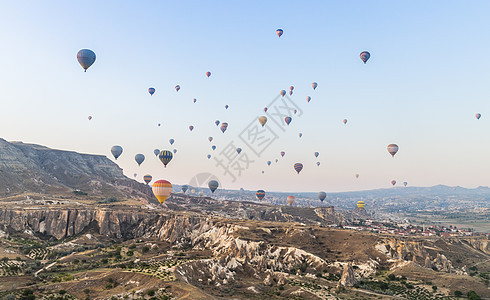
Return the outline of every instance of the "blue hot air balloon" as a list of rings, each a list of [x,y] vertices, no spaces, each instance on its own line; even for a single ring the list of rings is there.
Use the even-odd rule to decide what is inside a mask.
[[[370,53],[368,51],[364,51],[360,53],[360,57],[361,59],[364,63],[365,65],[368,60],[369,60],[370,56]]]
[[[142,154],[138,154],[136,155],[135,156],[135,160],[138,164],[140,167],[141,163],[145,160],[145,156]]]
[[[292,118],[288,116],[286,118],[285,116],[285,121],[288,126],[292,120]]]
[[[219,183],[215,180],[212,180],[208,182],[208,186],[212,193],[214,193],[215,190],[219,187]]]
[[[85,71],[94,63],[96,59],[96,55],[95,54],[92,50],[86,49],[81,49],[77,54],[77,59],[79,63]]]
[[[160,150],[159,149],[155,149],[154,152],[155,156],[158,156],[160,152]]]
[[[117,160],[117,159],[122,153],[123,152],[123,148],[120,146],[116,146],[118,145],[111,147],[111,152],[115,159]]]
[[[170,139],[169,142],[172,146],[174,142],[174,139]]]
[[[155,88],[152,88],[152,87],[148,89],[148,92],[151,94],[149,95],[153,95],[155,92]]]

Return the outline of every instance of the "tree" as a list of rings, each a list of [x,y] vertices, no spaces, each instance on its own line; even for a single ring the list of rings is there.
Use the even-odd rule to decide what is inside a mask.
[[[467,296],[469,300],[481,300],[481,297],[474,292],[475,291],[471,291],[467,293]]]
[[[457,290],[454,292],[454,295],[457,297],[461,297],[463,294],[461,291]]]

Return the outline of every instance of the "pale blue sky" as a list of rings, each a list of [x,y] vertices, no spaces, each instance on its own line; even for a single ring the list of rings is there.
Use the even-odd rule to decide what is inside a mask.
[[[196,173],[209,172],[217,175],[225,188],[259,189],[281,191],[342,191],[388,187],[392,179],[418,186],[442,184],[467,186],[489,185],[490,63],[487,57],[490,49],[488,12],[490,1],[269,1],[168,1],[90,1],[78,2],[0,1],[0,35],[2,42],[0,61],[0,136],[6,139],[42,144],[54,148],[111,156],[110,147],[116,144],[123,146],[125,152],[117,162],[131,178],[136,172],[140,181],[145,173],[183,185]],[[238,135],[282,89],[287,89],[292,84],[295,88],[292,100],[303,109],[303,117],[295,117],[285,132],[233,183],[206,155],[216,155],[232,140],[248,154],[249,150],[238,142]],[[95,63],[85,74],[76,60],[76,53],[83,48],[92,49],[98,55]],[[152,153],[155,148],[179,151],[165,170]],[[394,159],[387,153],[386,145],[397,142],[401,149]],[[217,119],[231,124],[224,135],[213,123]],[[365,66],[358,56],[363,49],[371,52],[371,58]],[[146,160],[139,168],[134,160],[136,153],[144,153]],[[304,168],[299,176],[293,169],[294,162],[303,162]],[[147,92],[148,87],[156,87],[156,93],[151,98]],[[278,27],[285,31],[280,39],[274,33]],[[310,86],[314,80],[319,86],[315,92]],[[178,94],[174,89],[176,83],[183,87]],[[205,71],[212,71],[212,78],[206,78]],[[478,112],[483,115],[479,121],[473,116]],[[171,138],[177,140],[172,147],[167,141]],[[321,152],[318,160],[312,155],[316,151]],[[313,98],[309,104],[304,98],[309,95]],[[214,136],[213,144],[207,141],[208,136]],[[286,156],[281,159],[279,153],[286,150]],[[211,144],[218,146],[213,154]],[[189,124],[196,127],[191,134]]]

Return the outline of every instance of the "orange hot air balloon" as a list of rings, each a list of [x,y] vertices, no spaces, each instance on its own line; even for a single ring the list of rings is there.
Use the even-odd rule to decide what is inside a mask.
[[[294,202],[295,201],[295,197],[293,196],[288,196],[287,199],[287,203],[288,201],[289,205],[292,205]]]
[[[265,125],[267,121],[267,117],[265,116],[260,116],[258,119],[260,124],[261,124],[263,128],[264,126]]]
[[[155,196],[158,200],[161,204],[162,203],[169,197],[172,192],[172,185],[169,181],[165,180],[157,180],[152,186],[152,190]]]
[[[211,72],[207,71],[209,72],[206,72],[206,76],[209,78],[211,76]]]
[[[345,120],[344,118],[343,123],[346,124],[348,120],[346,118]]]
[[[387,147],[388,152],[393,156],[391,157],[394,157],[396,153],[397,153],[399,149],[398,145],[394,144],[389,144]]]
[[[359,174],[355,174],[355,177],[358,178],[359,178]]]

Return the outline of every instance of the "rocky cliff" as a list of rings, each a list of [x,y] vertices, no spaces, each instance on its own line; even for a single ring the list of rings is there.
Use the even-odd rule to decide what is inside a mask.
[[[125,177],[120,167],[105,156],[84,154],[69,151],[55,150],[42,146],[17,142],[10,142],[0,139],[0,197],[7,197],[26,192],[54,195],[62,193],[69,193],[77,189],[90,195],[151,198],[151,190],[147,186]]]

